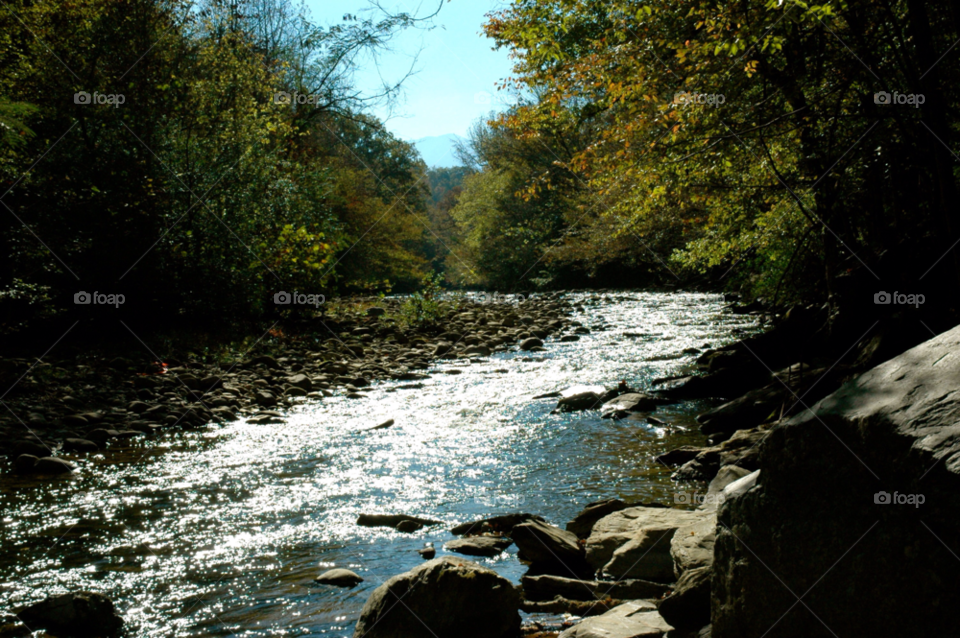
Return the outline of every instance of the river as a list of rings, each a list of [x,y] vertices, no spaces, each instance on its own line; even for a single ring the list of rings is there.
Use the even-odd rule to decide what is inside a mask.
[[[756,330],[756,319],[722,312],[723,300],[717,295],[678,293],[568,294],[585,308],[573,317],[594,330],[574,343],[548,342],[545,353],[501,352],[478,363],[440,361],[420,388],[397,382],[376,383],[365,400],[336,397],[296,405],[283,425],[252,425],[244,421],[128,442],[85,460],[74,477],[42,482],[4,476],[0,500],[3,512],[0,533],[0,604],[7,610],[68,590],[87,589],[104,593],[115,600],[132,636],[348,636],[371,589],[423,561],[415,551],[432,541],[442,555],[442,543],[453,538],[445,529],[427,528],[413,534],[355,526],[359,513],[401,513],[459,523],[501,513],[526,510],[562,527],[589,502],[612,497],[673,503],[676,490],[668,470],[653,461],[654,455],[682,444],[704,444],[693,417],[705,404],[693,402],[658,409],[656,416],[667,424],[655,427],[644,420],[601,421],[597,412],[551,415],[557,400],[532,400],[533,396],[584,383],[612,386],[621,380],[645,390],[654,378],[676,374],[696,358],[683,349],[723,345]],[[357,571],[366,581],[352,590],[315,585],[311,579],[332,566]],[[517,583],[525,570],[512,547],[497,559],[477,559]],[[388,419],[396,420],[390,430],[362,431]]]

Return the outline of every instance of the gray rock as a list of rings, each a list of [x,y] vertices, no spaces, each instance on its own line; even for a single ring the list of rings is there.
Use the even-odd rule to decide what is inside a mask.
[[[701,512],[659,507],[631,507],[606,516],[596,522],[591,533],[586,542],[586,561],[596,569],[602,569],[611,559],[615,551],[633,539],[639,531],[646,527],[673,527],[674,529],[694,523],[705,515]]]
[[[519,346],[521,350],[528,351],[534,348],[543,346],[543,342],[541,339],[534,337],[529,337],[531,338],[524,339]]]
[[[654,638],[662,636],[673,628],[660,616],[653,604],[645,601],[633,601],[616,607],[600,616],[588,618],[560,634],[560,638]]]
[[[475,536],[454,540],[446,543],[445,548],[449,551],[473,556],[494,557],[500,554],[514,542],[511,539],[502,537],[484,536]]]
[[[590,601],[609,598],[623,600],[658,599],[671,589],[665,584],[636,579],[609,581],[582,580],[551,575],[523,576],[521,582],[526,599],[533,601],[551,600],[558,596],[571,600],[581,600]]]
[[[714,547],[716,539],[716,518],[714,510],[705,510],[701,519],[683,527],[678,528],[671,540],[670,551],[673,560],[674,576],[680,577],[689,570],[712,566],[714,555]]]
[[[623,501],[616,498],[588,504],[582,512],[566,525],[566,530],[575,534],[578,538],[585,539],[589,536],[592,531],[594,524],[601,518],[610,514],[627,508],[629,506]]]
[[[42,602],[31,605],[16,612],[19,619],[32,629],[43,628],[59,636],[75,637],[117,636],[123,626],[123,620],[116,612],[112,601],[101,594],[90,592],[75,592],[47,598]]]
[[[700,507],[703,509],[716,509],[719,495],[726,486],[750,474],[751,471],[735,465],[726,465],[721,467],[718,473],[711,482],[708,487],[707,498],[706,502]]]
[[[577,537],[572,533],[539,521],[526,522],[513,528],[512,537],[518,548],[518,554],[520,558],[535,564],[544,564],[561,563],[574,570],[583,561],[583,550],[578,543]]]
[[[563,391],[563,396],[558,402],[558,409],[563,412],[578,411],[598,408],[602,403],[603,396],[607,390],[601,386],[577,386]]]
[[[424,563],[408,572],[391,578],[372,593],[362,611],[354,632],[354,638],[513,638],[519,634],[520,618],[518,611],[520,600],[518,593],[510,582],[493,571],[461,558],[445,556]]]
[[[947,636],[956,634],[956,610],[960,605],[960,571],[953,555],[960,547],[960,435],[960,392],[960,326],[907,351],[859,376],[794,418],[774,426],[760,445],[760,473],[752,487],[719,507],[712,598],[713,635],[718,638],[760,635],[780,619],[770,637],[823,636],[825,625],[838,636]],[[916,603],[910,614],[889,602],[903,599],[905,594]],[[782,583],[804,598],[801,606]],[[907,502],[906,495],[922,495],[922,499]]]
[[[275,396],[270,392],[261,390],[255,393],[254,398],[257,404],[266,407],[271,407],[277,405],[277,400]]]
[[[616,578],[635,578],[667,583],[674,581],[674,567],[671,552],[671,541],[678,528],[670,524],[645,525],[626,543],[615,550],[610,560],[603,568],[603,573]]]
[[[314,388],[310,378],[303,374],[296,374],[286,379],[286,382],[290,385],[299,388],[305,392],[310,392]]]
[[[652,410],[664,402],[664,400],[642,393],[625,393],[605,403],[601,407],[601,418],[612,418],[616,419],[623,418],[633,412],[644,412]]]
[[[314,579],[317,583],[349,588],[354,587],[365,580],[354,572],[346,569],[338,568],[327,571]]]
[[[452,534],[460,536],[470,534],[479,533],[486,530],[508,534],[512,531],[514,527],[520,524],[532,521],[536,521],[545,522],[542,517],[527,513],[515,513],[491,517],[469,523],[462,524],[455,527],[450,530]]]

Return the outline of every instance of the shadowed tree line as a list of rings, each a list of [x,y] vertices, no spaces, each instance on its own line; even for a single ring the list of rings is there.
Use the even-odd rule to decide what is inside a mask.
[[[929,292],[926,299],[953,305],[958,289],[958,251],[950,249],[960,236],[957,191],[957,110],[960,103],[960,3],[949,1],[856,0],[818,3],[772,0],[761,2],[590,0],[517,0],[488,18],[486,33],[515,56],[515,74],[503,87],[521,97],[515,108],[477,127],[465,151],[480,172],[469,178],[453,215],[463,226],[470,261],[484,280],[518,289],[536,280],[561,282],[569,271],[596,272],[607,266],[644,268],[670,282],[699,280],[783,303],[834,300],[886,290]]]
[[[0,322],[7,336],[50,321],[72,322],[77,311],[73,296],[81,291],[125,295],[120,316],[166,325],[181,318],[197,323],[260,317],[277,311],[272,296],[281,290],[330,295],[348,291],[413,289],[430,270],[435,251],[426,168],[413,146],[390,135],[369,109],[395,97],[403,77],[374,94],[358,92],[352,83],[353,73],[404,29],[429,28],[429,18],[373,10],[329,27],[313,24],[304,11],[287,0],[204,1],[198,4],[179,0],[83,0],[67,3],[14,0],[0,16]],[[117,308],[88,307],[86,316],[117,317]]]

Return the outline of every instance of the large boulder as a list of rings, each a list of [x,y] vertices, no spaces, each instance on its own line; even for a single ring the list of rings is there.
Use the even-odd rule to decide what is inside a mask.
[[[642,527],[627,543],[616,549],[610,560],[603,568],[604,574],[618,579],[625,578],[636,578],[658,582],[672,582],[674,578],[674,567],[671,552],[671,541],[678,528],[669,522]]]
[[[373,592],[363,608],[354,633],[355,638],[444,638],[449,637],[478,638],[514,638],[519,634],[520,622],[519,610],[520,596],[511,583],[491,570],[461,558],[445,556],[424,563],[408,572],[391,578]]]
[[[117,613],[111,600],[102,594],[91,592],[75,592],[51,597],[17,611],[17,617],[28,627],[35,630],[40,628],[48,630],[55,635],[67,637],[97,637],[118,635],[123,625],[123,620]]]
[[[559,563],[576,570],[583,560],[583,550],[579,545],[577,537],[572,533],[542,522],[534,520],[514,527],[512,533],[512,537],[518,548],[518,554],[520,558],[535,564],[550,564]]]
[[[588,618],[560,634],[560,638],[654,638],[662,636],[672,629],[656,610],[655,604],[644,601],[633,601],[618,606],[599,616]]]
[[[604,568],[618,549],[634,539],[644,528],[669,528],[676,529],[696,522],[705,515],[701,512],[660,507],[631,507],[611,514],[602,518],[595,523],[585,545],[585,557],[590,566],[598,570]],[[664,540],[669,549],[669,539]]]
[[[720,638],[766,635],[770,638],[834,636],[944,636],[956,634],[956,610],[960,605],[960,575],[955,554],[960,549],[960,425],[960,326],[907,351],[851,381],[804,412],[774,427],[760,444],[760,475],[751,489],[725,501],[719,508],[712,594],[713,637]],[[897,602],[907,596],[913,601],[909,614]]]

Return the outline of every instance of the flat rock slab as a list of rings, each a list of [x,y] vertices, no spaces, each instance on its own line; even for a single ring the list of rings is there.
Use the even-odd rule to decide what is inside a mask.
[[[518,547],[520,558],[536,564],[544,564],[561,563],[573,569],[583,561],[583,550],[579,545],[577,537],[572,533],[539,521],[532,521],[513,527],[512,538]]]
[[[448,551],[475,556],[492,557],[497,556],[514,543],[511,539],[502,537],[486,536],[476,536],[451,541],[446,543],[445,547]]]
[[[571,600],[590,601],[609,598],[625,600],[659,599],[671,588],[665,584],[636,579],[609,581],[582,580],[550,575],[541,575],[539,576],[523,576],[521,582],[525,597],[531,601],[547,601],[560,597]]]
[[[644,393],[627,393],[621,395],[614,399],[605,403],[601,407],[601,418],[622,418],[632,412],[644,412],[653,410],[659,405],[667,401]]]
[[[663,526],[684,527],[705,518],[704,512],[654,507],[631,507],[603,517],[595,523],[591,534],[586,541],[586,561],[596,569],[602,569],[611,559],[615,551],[633,539],[636,534],[645,527]]]
[[[660,637],[673,628],[659,615],[654,604],[643,601],[633,601],[614,608],[600,616],[588,618],[560,634],[560,638],[633,638]]]
[[[356,573],[346,569],[339,568],[327,571],[316,578],[314,581],[320,584],[325,584],[343,587],[354,587],[365,580]]]
[[[357,525],[369,527],[390,527],[404,532],[415,531],[423,527],[433,525],[442,524],[442,522],[434,520],[405,515],[387,515],[361,514],[356,521]]]
[[[455,527],[450,530],[452,534],[460,536],[475,533],[479,533],[487,530],[505,533],[509,533],[516,526],[520,524],[532,521],[537,521],[544,522],[543,518],[539,516],[527,513],[516,513],[491,517],[469,523],[462,524]]]

